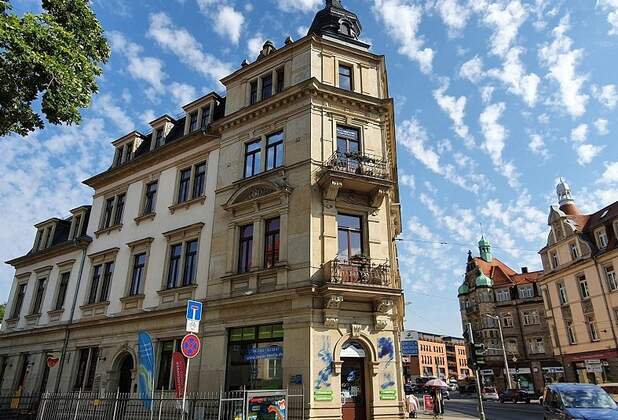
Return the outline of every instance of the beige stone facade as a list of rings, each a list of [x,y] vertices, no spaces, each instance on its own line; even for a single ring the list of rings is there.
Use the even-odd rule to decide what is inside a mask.
[[[147,330],[153,338],[156,358],[155,388],[173,388],[169,361],[185,331],[185,306],[188,298],[203,300],[205,307],[199,335],[205,348],[193,364],[188,380],[189,390],[278,389],[303,385],[306,418],[400,418],[403,414],[403,378],[399,345],[404,311],[395,240],[401,229],[393,103],[389,95],[384,57],[368,52],[368,46],[357,40],[360,28],[354,14],[329,6],[318,13],[308,36],[278,48],[268,41],[258,59],[223,79],[226,97],[211,93],[185,106],[183,118],[161,117],[151,123],[152,133],[133,132],[113,142],[116,152],[112,168],[85,181],[94,191],[92,206],[84,207],[80,235],[73,235],[76,216],[48,221],[40,226],[35,245],[27,255],[8,262],[17,269],[0,342],[2,392],[60,390],[135,391],[137,380],[137,331]],[[56,311],[53,294],[65,271],[70,273],[64,305]],[[43,276],[46,280],[43,302],[32,312],[34,295]],[[342,23],[338,33],[320,26],[335,15]],[[56,366],[44,368],[49,359],[61,359]],[[361,379],[353,384],[345,381],[354,376]]]
[[[616,274],[618,267],[618,252],[616,239],[618,235],[618,203],[614,203],[592,214],[584,215],[577,209],[568,184],[561,181],[557,188],[560,205],[551,207],[548,222],[550,228],[547,244],[540,252],[543,263],[543,273],[541,284],[545,305],[545,310],[550,329],[552,346],[557,357],[563,361],[567,380],[572,381],[597,383],[618,381],[618,280]]]

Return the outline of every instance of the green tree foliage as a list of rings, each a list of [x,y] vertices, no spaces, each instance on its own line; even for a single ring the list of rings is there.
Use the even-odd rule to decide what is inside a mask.
[[[55,124],[75,124],[81,121],[80,109],[89,106],[93,94],[98,91],[97,78],[102,72],[102,66],[109,58],[110,50],[102,28],[91,8],[88,0],[42,0],[43,12],[39,15],[27,13],[20,17],[13,14],[9,0],[0,0],[0,136],[14,133],[25,135],[37,128],[45,127],[40,113],[44,114],[48,122]]]
[[[0,323],[4,317],[5,310],[6,304],[4,303],[2,304],[0,304]]]

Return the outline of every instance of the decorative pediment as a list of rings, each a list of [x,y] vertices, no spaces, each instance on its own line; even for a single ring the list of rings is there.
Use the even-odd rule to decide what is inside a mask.
[[[236,191],[232,195],[223,207],[227,210],[231,210],[248,205],[252,206],[268,200],[274,199],[278,197],[286,197],[290,194],[292,190],[291,186],[284,181],[277,181],[273,182],[267,181],[258,181],[241,187]]]

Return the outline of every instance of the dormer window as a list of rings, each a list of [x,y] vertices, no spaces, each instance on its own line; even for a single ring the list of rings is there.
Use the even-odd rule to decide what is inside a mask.
[[[69,238],[71,240],[75,239],[81,236],[82,226],[82,214],[75,214],[72,219]]]
[[[608,241],[607,234],[604,228],[602,228],[596,232],[596,238],[599,249],[604,249],[608,246]]]
[[[208,105],[202,108],[201,121],[200,127],[203,129],[206,129],[210,121],[210,105]]]
[[[43,226],[39,225],[35,225],[38,229],[33,250],[34,252],[46,249],[52,246],[55,232],[55,223],[45,223]]]
[[[119,145],[116,149],[116,153],[114,159],[114,166],[118,166],[132,160],[133,156],[134,142],[130,142],[123,145]]]
[[[190,114],[189,115],[189,121],[190,119],[189,126],[189,132],[193,132],[193,131],[197,130],[198,126],[198,112],[196,111]]]
[[[160,129],[155,130],[155,147],[159,147],[163,145],[164,139],[164,132],[162,128]]]

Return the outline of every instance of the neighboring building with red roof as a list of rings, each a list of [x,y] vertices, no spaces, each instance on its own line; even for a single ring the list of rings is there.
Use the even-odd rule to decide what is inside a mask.
[[[560,206],[551,206],[548,219],[550,229],[546,246],[539,251],[543,264],[544,272],[540,282],[554,351],[564,364],[567,380],[575,382],[618,382],[618,279],[615,271],[618,266],[618,201],[591,214],[582,214],[577,207],[569,185],[561,179],[556,189]]]
[[[480,377],[484,384],[493,384],[500,390],[508,387],[500,330],[501,326],[510,374],[511,387],[527,389],[536,393],[540,393],[548,381],[556,381],[561,379],[563,368],[554,356],[544,315],[543,303],[538,284],[542,271],[529,272],[524,266],[519,274],[492,254],[491,245],[483,236],[479,242],[480,257],[473,257],[469,251],[464,282],[459,288],[458,294],[464,331],[471,324],[474,336],[475,343],[484,343],[488,350],[485,359],[487,364],[480,371]]]

